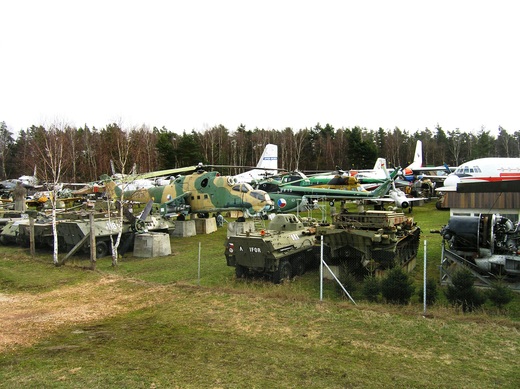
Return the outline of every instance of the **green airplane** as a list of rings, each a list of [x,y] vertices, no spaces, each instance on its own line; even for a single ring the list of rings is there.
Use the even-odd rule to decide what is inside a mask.
[[[278,177],[279,183],[283,185],[292,185],[306,187],[312,187],[332,189],[338,189],[358,191],[366,190],[355,177],[349,176],[344,174],[340,171],[332,173],[325,173],[312,175],[308,176],[299,171],[295,171],[295,172],[284,174]],[[380,180],[379,183],[380,184],[385,180]]]
[[[197,214],[201,217],[209,217],[210,213],[238,210],[243,212],[245,216],[252,216],[270,211],[273,207],[273,202],[265,191],[253,188],[249,183],[237,183],[233,176],[222,176],[217,172],[213,171],[209,172],[205,171],[199,165],[186,168],[161,171],[138,176],[144,178],[192,170],[196,170],[194,173],[176,177],[171,184],[133,190],[125,190],[124,182],[119,186],[107,176],[102,177],[106,182],[105,186],[108,193],[114,198],[145,203],[151,200],[160,205],[161,214],[166,215],[181,214],[179,215]]]
[[[283,183],[276,180],[270,179],[261,182],[256,185],[256,188],[267,192],[274,203],[274,212],[285,212],[302,211],[306,209],[309,204],[315,200],[327,200],[331,201],[340,200],[378,200],[387,194],[392,187],[393,182],[393,178],[389,177],[383,181],[379,187],[372,191],[368,191],[361,188],[350,190],[323,188],[304,185],[294,185],[293,182]]]

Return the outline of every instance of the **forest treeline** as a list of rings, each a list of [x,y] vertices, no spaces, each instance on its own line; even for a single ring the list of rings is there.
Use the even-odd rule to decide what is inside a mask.
[[[32,174],[36,166],[38,178],[44,180],[58,170],[62,181],[71,182],[88,182],[98,180],[101,174],[112,174],[112,164],[118,173],[128,173],[134,168],[140,173],[194,165],[200,162],[209,165],[255,166],[266,144],[271,143],[278,145],[278,164],[280,168],[308,171],[320,170],[372,168],[378,156],[386,158],[389,166],[406,166],[412,161],[417,139],[423,142],[423,164],[434,166],[446,163],[452,166],[457,166],[465,161],[483,157],[520,157],[520,130],[511,134],[499,126],[498,137],[491,136],[489,130],[482,129],[476,134],[458,130],[443,130],[440,126],[411,133],[399,129],[387,130],[381,128],[376,131],[359,127],[335,129],[330,125],[295,130],[288,128],[281,130],[247,129],[242,125],[235,130],[230,130],[221,125],[203,131],[178,134],[165,128],[149,128],[145,126],[126,128],[114,123],[99,129],[86,126],[77,128],[66,125],[34,126],[22,131],[15,137],[7,128],[5,122],[0,122],[0,145],[1,179],[16,178],[25,174]],[[237,174],[245,169],[218,166],[214,168],[224,174]]]

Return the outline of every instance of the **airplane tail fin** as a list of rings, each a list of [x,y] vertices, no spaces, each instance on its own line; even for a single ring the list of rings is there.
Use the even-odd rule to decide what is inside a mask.
[[[388,192],[390,188],[394,185],[394,176],[395,178],[394,172],[398,170],[396,168],[392,174],[392,175],[387,171],[386,165],[382,165],[381,167],[386,177],[386,180],[374,190],[370,192],[370,197],[374,198],[381,197],[385,196]]]
[[[257,167],[268,170],[277,170],[278,166],[278,146],[273,144],[267,144],[258,162]]]
[[[383,166],[386,167],[386,159],[384,158],[377,158],[377,159],[374,166],[373,170],[378,171],[383,169]]]
[[[383,183],[377,187],[377,188],[370,192],[370,198],[375,198],[382,197],[386,195],[393,184],[394,181],[391,179],[389,179]]]
[[[422,148],[422,141],[418,140],[417,141],[414,155],[414,159],[412,163],[405,168],[408,169],[412,169],[410,170],[416,169],[422,167],[423,163]]]
[[[104,174],[99,178],[104,182],[105,186],[105,190],[107,194],[110,198],[115,199],[121,196],[122,191],[108,175]]]

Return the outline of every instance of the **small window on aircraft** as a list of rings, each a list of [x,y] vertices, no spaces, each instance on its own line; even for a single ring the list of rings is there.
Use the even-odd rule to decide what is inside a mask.
[[[205,188],[208,184],[209,181],[208,178],[204,178],[201,182],[201,186]]]
[[[200,200],[200,195],[198,195],[197,198],[197,200]]]
[[[265,197],[266,195],[262,192],[254,191],[254,189],[251,193],[251,196],[256,199],[263,201],[267,200],[266,199]]]
[[[206,194],[204,194],[204,199],[208,199],[208,195]]]
[[[250,192],[248,191],[253,190],[251,189],[253,188],[246,184],[243,184],[239,185],[235,185],[232,189],[232,190],[245,193]]]

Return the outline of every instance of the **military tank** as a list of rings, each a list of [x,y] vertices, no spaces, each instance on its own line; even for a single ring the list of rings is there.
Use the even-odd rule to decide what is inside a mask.
[[[345,267],[347,271],[363,276],[369,274],[380,276],[388,269],[398,266],[409,272],[415,267],[420,238],[420,229],[412,219],[401,212],[376,210],[376,211],[349,212],[344,209],[333,218],[333,224],[329,226],[318,226],[317,231],[316,244],[320,246],[323,239],[325,261],[330,265],[336,265]],[[320,254],[316,249],[316,255]]]
[[[268,276],[273,282],[278,283],[295,275],[301,275],[311,264],[318,264],[321,256],[321,244],[323,239],[323,249],[325,260],[329,265],[337,265],[345,268],[350,272],[362,275],[369,274],[379,275],[388,269],[397,266],[404,268],[409,271],[414,268],[420,240],[420,229],[410,217],[406,217],[403,212],[387,211],[366,211],[353,213],[343,210],[335,216],[332,224],[308,222],[292,214],[280,214],[275,216],[266,230],[242,233],[228,237],[225,247],[225,254],[228,266],[234,266],[237,278],[244,277],[250,274],[262,274]]]
[[[225,254],[228,266],[234,266],[237,279],[251,275],[265,275],[275,283],[279,283],[285,279],[290,279],[294,275],[301,275],[315,258],[314,251],[316,229],[312,224],[304,223],[304,220],[292,214],[277,214],[269,223],[267,229],[258,231],[246,231],[228,237],[225,247]]]

